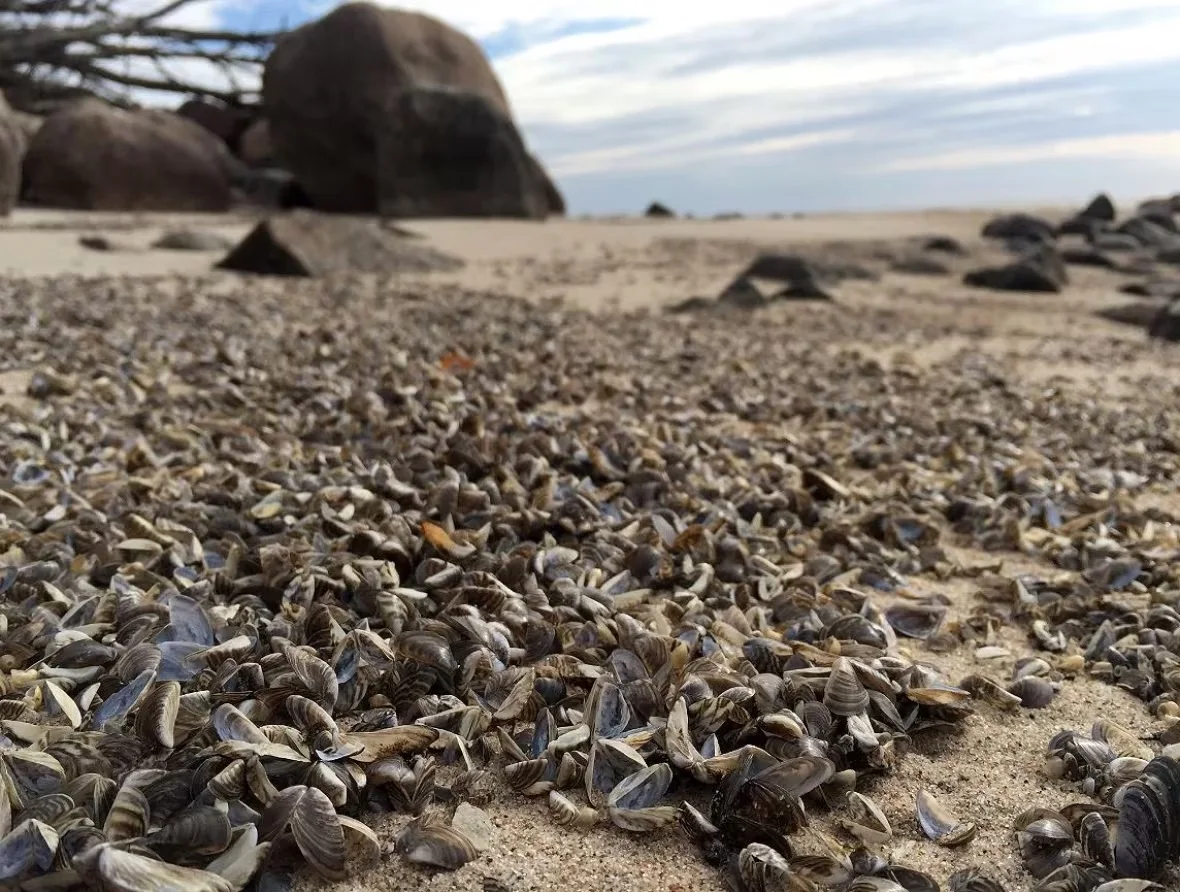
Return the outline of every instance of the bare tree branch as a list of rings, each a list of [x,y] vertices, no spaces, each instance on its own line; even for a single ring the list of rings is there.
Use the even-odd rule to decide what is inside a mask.
[[[148,90],[214,99],[238,105],[255,97],[241,84],[258,81],[261,66],[279,33],[202,29],[176,25],[175,14],[210,0],[163,0],[145,12],[130,14],[118,0],[0,0],[0,87],[20,97],[44,97],[48,102],[81,88],[125,105],[130,90]],[[223,86],[192,72],[195,62],[208,73],[218,72]],[[189,68],[189,74],[178,72],[176,62]]]

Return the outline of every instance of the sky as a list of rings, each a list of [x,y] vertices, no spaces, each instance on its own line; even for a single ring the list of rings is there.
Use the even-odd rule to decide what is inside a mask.
[[[573,213],[633,212],[655,199],[681,212],[791,212],[1083,202],[1100,189],[1133,199],[1180,189],[1180,0],[418,0],[396,5],[433,14],[473,35],[490,55],[527,141],[554,175]],[[194,16],[236,27],[294,26],[337,4],[320,0],[213,0]]]

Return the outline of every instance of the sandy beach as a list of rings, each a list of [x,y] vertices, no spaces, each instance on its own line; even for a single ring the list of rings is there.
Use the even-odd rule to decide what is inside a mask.
[[[478,319],[497,327],[505,301],[525,301],[546,317],[554,349],[588,351],[573,364],[585,377],[581,403],[562,410],[582,416],[632,412],[631,395],[643,390],[643,376],[672,374],[674,344],[692,345],[694,359],[683,364],[683,405],[667,413],[707,410],[757,443],[775,444],[793,436],[817,451],[831,427],[830,472],[893,505],[910,491],[901,480],[926,458],[900,454],[869,469],[854,467],[850,416],[861,409],[875,425],[893,413],[902,435],[918,425],[966,424],[975,410],[990,442],[1006,445],[1014,465],[1088,460],[1085,431],[1062,426],[1056,459],[1037,452],[1051,441],[1029,433],[1032,424],[1051,428],[1054,406],[1071,425],[1085,409],[1115,424],[1131,415],[1164,426],[1180,392],[1180,351],[1093,313],[1130,300],[1116,290],[1128,277],[1106,269],[1071,268],[1071,286],[1059,295],[979,291],[959,284],[962,271],[1000,253],[978,236],[988,210],[727,220],[404,221],[429,244],[467,262],[459,272],[295,285],[212,270],[216,252],[154,250],[148,246],[164,230],[182,225],[239,238],[253,225],[247,216],[71,214],[21,209],[0,225],[0,305],[11,323],[40,307],[40,289],[54,291],[45,307],[64,307],[73,288],[83,313],[95,288],[109,289],[100,306],[124,308],[111,336],[133,345],[139,317],[177,326],[171,338],[128,350],[160,375],[151,399],[159,410],[198,426],[203,416],[200,373],[169,357],[169,340],[182,354],[201,312],[222,332],[217,306],[243,316],[238,336],[247,352],[262,358],[301,324],[310,338],[331,330],[333,315],[348,315],[348,337],[369,327],[373,350],[403,351],[416,363],[415,345],[395,335],[403,312],[408,326],[438,303],[430,330],[455,339],[455,351],[476,350]],[[1049,778],[1045,766],[1045,744],[1060,729],[1084,731],[1103,717],[1145,736],[1156,721],[1140,699],[1083,674],[1068,677],[1047,709],[1004,712],[980,702],[958,733],[934,733],[900,744],[897,768],[861,787],[881,805],[895,832],[880,854],[929,873],[944,885],[956,870],[980,865],[1011,892],[1032,887],[1014,845],[1012,818],[1030,805],[1056,807],[1086,798],[1074,783]],[[301,891],[384,892],[414,888],[466,892],[497,887],[519,892],[721,892],[724,880],[676,827],[653,834],[630,834],[606,824],[585,832],[555,826],[544,802],[501,791],[486,809],[495,828],[491,848],[457,872],[427,872],[390,855],[334,885],[300,872],[293,880]],[[667,307],[693,296],[713,297],[760,250],[795,251],[870,267],[877,277],[841,281],[830,304],[782,303],[766,309],[720,315],[666,314]],[[980,574],[1052,576],[1063,572],[1040,547],[982,549],[979,542],[946,527],[940,542],[956,572],[913,572],[896,592],[871,594],[878,608],[932,594],[946,600],[948,625],[965,621],[982,606]],[[1006,679],[1019,658],[1043,654],[1024,623],[1014,621],[998,630],[999,655],[982,659],[969,644],[935,652],[918,640],[902,639],[903,654],[936,667],[951,683],[979,671]],[[28,395],[33,370],[46,364],[71,366],[68,350],[6,337],[0,356],[0,416],[10,424],[52,409],[53,398]],[[943,848],[923,836],[913,814],[917,790],[927,788],[980,827],[975,839],[961,848]],[[959,238],[972,255],[950,260],[951,276],[921,276],[890,272],[890,263],[930,234]],[[1128,499],[1155,518],[1155,535],[1163,536],[1180,515],[1171,478],[1143,482]],[[939,414],[955,389],[995,387],[1007,410],[967,401],[952,420]],[[405,815],[367,818],[386,845],[407,821]],[[119,250],[95,251],[79,245],[78,237],[94,231],[118,240]],[[831,815],[815,813],[811,824],[848,844]],[[758,394],[799,404],[789,411],[769,405],[759,420]],[[725,408],[727,386],[745,402],[746,409]],[[501,366],[478,364],[475,373],[495,380]],[[287,290],[298,316],[281,320]],[[822,406],[809,416],[802,405],[811,392]],[[1117,443],[1117,432],[1095,431],[1096,441]],[[359,376],[364,365],[350,365],[338,374]],[[1146,450],[1148,433],[1128,432]],[[703,788],[690,791],[700,804],[709,798]],[[816,848],[803,832],[799,850]]]

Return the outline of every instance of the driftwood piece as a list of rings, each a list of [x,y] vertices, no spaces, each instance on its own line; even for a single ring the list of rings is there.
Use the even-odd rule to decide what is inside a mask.
[[[36,112],[50,104],[81,95],[95,96],[126,106],[130,90],[148,90],[214,99],[231,104],[249,103],[254,98],[262,65],[277,33],[208,30],[175,24],[177,13],[210,2],[206,0],[162,0],[148,11],[130,12],[120,0],[0,0],[0,86],[16,108]],[[209,64],[224,73],[228,88],[206,82],[205,78],[180,70],[195,59]]]

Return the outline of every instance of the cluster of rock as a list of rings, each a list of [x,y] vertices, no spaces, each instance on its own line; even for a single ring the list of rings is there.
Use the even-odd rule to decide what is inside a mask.
[[[714,297],[694,296],[670,307],[671,312],[733,308],[748,310],[783,301],[830,302],[835,300],[833,291],[840,283],[848,281],[877,281],[885,270],[912,275],[945,275],[951,272],[947,259],[968,255],[967,249],[959,242],[950,236],[935,235],[912,239],[900,249],[895,245],[865,243],[861,250],[847,250],[853,243],[821,243],[801,252],[765,251],[758,254]]]
[[[82,234],[77,241],[86,249],[105,252],[136,253],[150,249],[171,251],[216,252],[224,255],[215,268],[233,272],[292,277],[315,277],[354,273],[391,274],[414,274],[458,271],[465,265],[462,260],[425,244],[421,236],[394,225],[392,221],[363,216],[332,214],[297,208],[265,216],[238,242],[219,232],[185,227],[168,229],[148,245],[99,233]]]
[[[307,206],[326,211],[393,216],[494,216],[538,219],[565,212],[562,196],[517,130],[505,93],[481,48],[467,36],[428,15],[351,2],[281,37],[265,62],[260,109],[236,108],[192,99],[174,112],[150,109],[122,109],[93,98],[73,101],[40,120],[5,107],[0,110],[0,212],[8,213],[18,201],[57,208],[132,211],[223,211],[243,200],[262,205]]]
[[[1175,217],[1180,211],[1180,195],[1141,202],[1134,213],[1120,221],[1113,201],[1104,193],[1091,201],[1084,209],[1055,226],[1038,217],[1019,214],[996,219],[986,226],[983,235],[1007,240],[1020,255],[1005,268],[1009,276],[1023,277],[1022,285],[1040,285],[1020,290],[1059,291],[1067,283],[1066,264],[1099,267],[1137,278],[1118,289],[1141,300],[1100,310],[1098,315],[1108,319],[1141,327],[1152,337],[1173,341],[1180,340],[1180,279],[1172,272],[1180,263],[1180,228]],[[994,268],[986,273],[999,277],[1002,270]]]
[[[989,222],[981,232],[985,238],[1001,240],[1014,255],[1010,262],[969,271],[963,279],[969,285],[1005,290],[1059,292],[1068,284],[1068,266],[1098,267],[1137,278],[1119,287],[1119,291],[1145,300],[1098,311],[1104,318],[1145,328],[1150,336],[1170,340],[1180,340],[1180,278],[1167,272],[1180,265],[1180,228],[1175,217],[1180,211],[1180,195],[1143,201],[1132,214],[1120,220],[1114,203],[1107,194],[1100,194],[1081,210],[1057,224],[1041,217],[1022,213],[1004,215]]]
[[[1029,213],[1013,213],[995,217],[984,226],[981,234],[986,239],[1002,243],[1012,256],[1007,262],[973,269],[964,275],[964,284],[998,290],[1058,293],[1069,283],[1068,266],[1096,267],[1131,275],[1151,274],[1156,263],[1173,263],[1180,259],[1180,229],[1174,216],[1180,209],[1180,198],[1154,199],[1142,203],[1132,214],[1120,220],[1114,203],[1108,195],[1101,193],[1082,209],[1059,223]]]
[[[1070,267],[1090,267],[1133,278],[1117,289],[1139,299],[1133,303],[1103,309],[1097,314],[1108,319],[1144,328],[1151,337],[1180,341],[1180,223],[1180,196],[1146,201],[1122,219],[1109,195],[1099,194],[1083,208],[1059,222],[1028,213],[1007,213],[988,220],[980,232],[984,245],[966,246],[950,236],[936,235],[872,247],[866,242],[861,253],[866,263],[832,261],[832,250],[811,249],[798,253],[771,252],[758,255],[714,297],[692,297],[670,308],[675,312],[730,307],[748,310],[783,300],[833,301],[832,287],[850,279],[876,279],[884,272],[928,276],[961,276],[962,283],[972,288],[1031,293],[1060,293],[1070,282]],[[987,245],[999,245],[1007,256],[998,262],[964,268],[971,258],[997,253]],[[644,212],[649,219],[675,216],[657,201]]]

